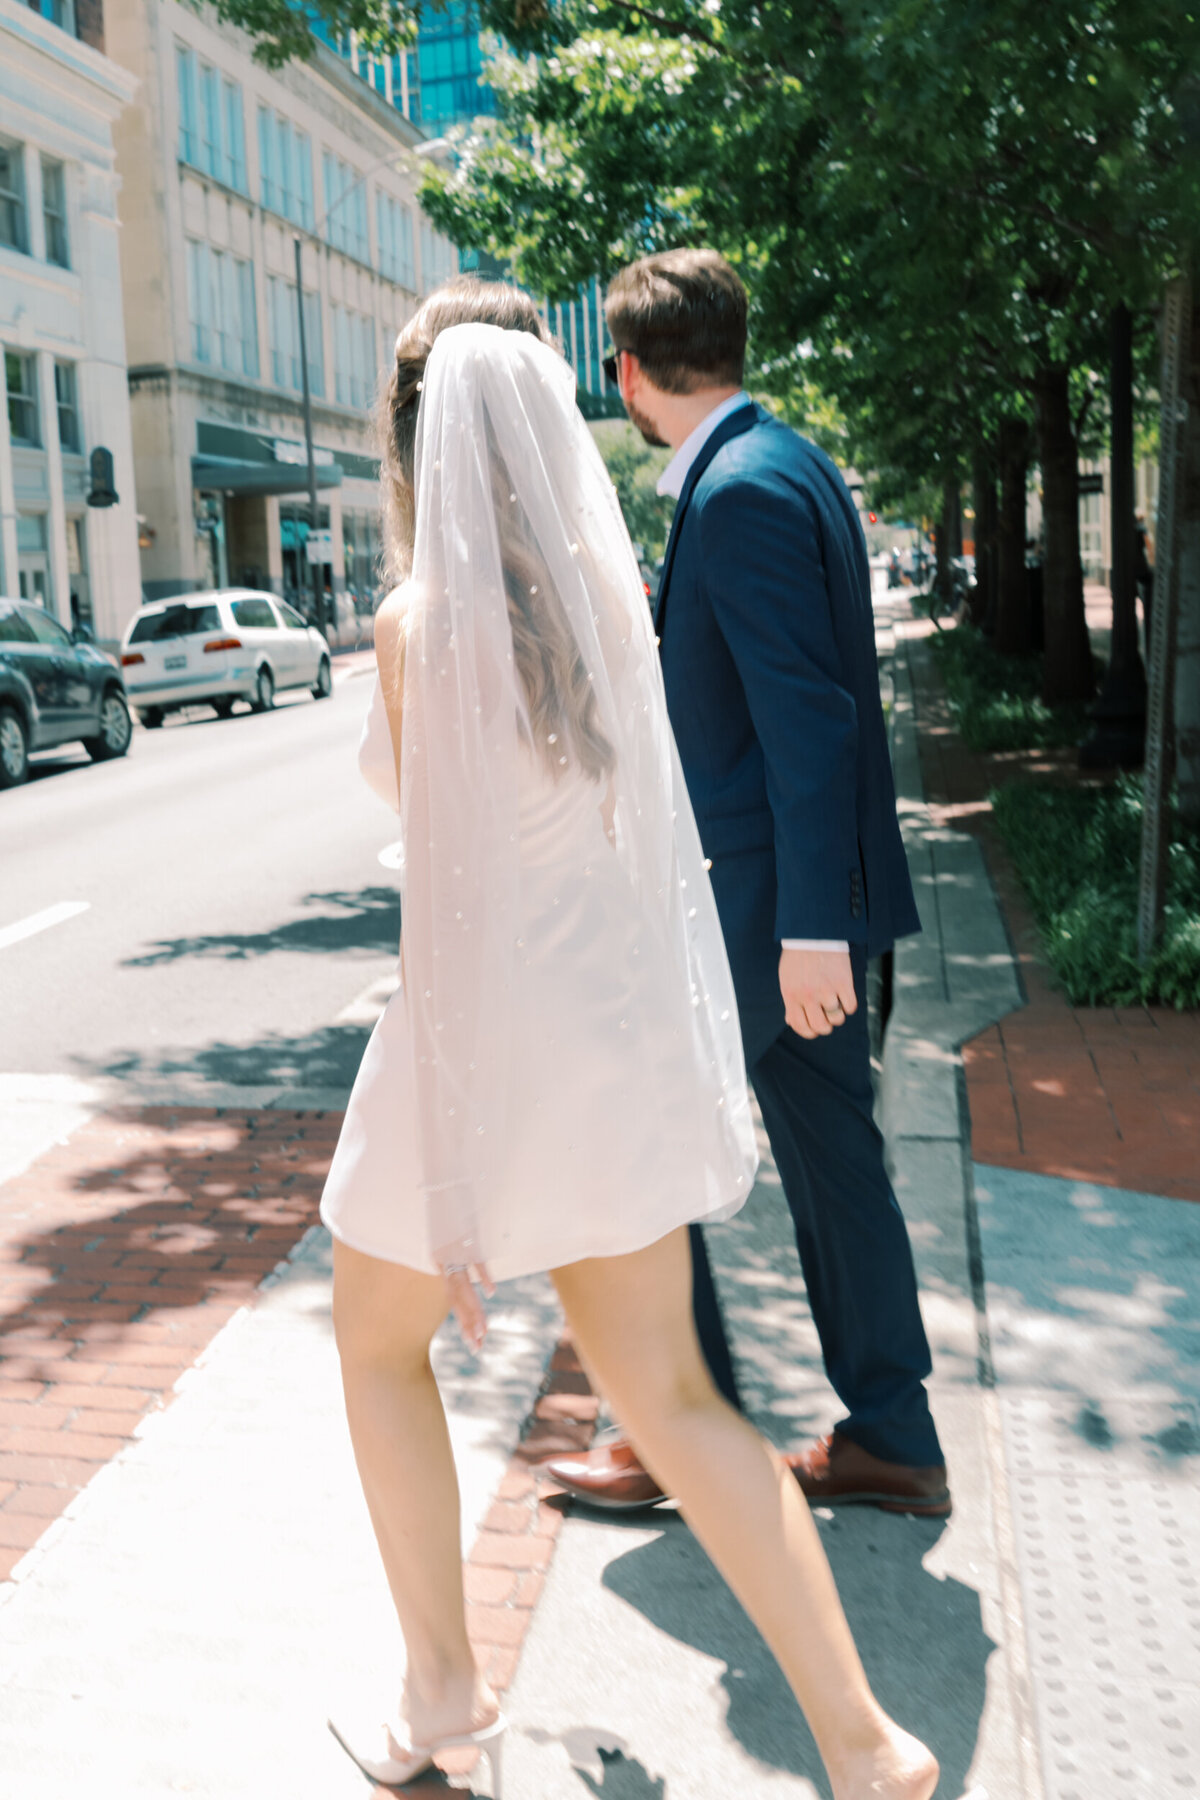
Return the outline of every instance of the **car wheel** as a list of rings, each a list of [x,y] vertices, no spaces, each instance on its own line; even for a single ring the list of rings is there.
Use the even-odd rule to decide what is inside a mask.
[[[164,719],[163,709],[151,707],[138,710],[138,717],[142,726],[148,729],[156,729],[162,726]]]
[[[250,704],[250,712],[269,712],[275,703],[275,679],[266,663],[264,663],[254,683],[254,697]]]
[[[129,749],[132,736],[132,723],[127,703],[123,695],[114,688],[107,691],[100,707],[100,735],[83,740],[85,749],[92,760],[97,762],[123,757]]]
[[[314,698],[321,699],[330,697],[332,690],[331,661],[326,657],[322,657],[318,669],[316,681],[311,690]]]
[[[24,782],[28,774],[28,738],[23,720],[15,710],[5,707],[0,710],[0,788],[14,787]]]
[[[211,701],[212,707],[214,712],[219,719],[227,719],[232,715],[235,703],[234,696],[224,696]]]

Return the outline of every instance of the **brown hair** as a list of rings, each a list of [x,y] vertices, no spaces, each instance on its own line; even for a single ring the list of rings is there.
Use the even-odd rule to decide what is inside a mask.
[[[688,394],[702,386],[741,385],[744,375],[747,328],[747,296],[740,278],[725,258],[713,250],[684,248],[647,256],[621,270],[609,285],[604,306],[612,344],[635,355],[649,379],[664,392]]]
[[[514,512],[508,476],[493,445],[493,491],[515,663],[524,690],[534,744],[550,772],[558,779],[570,753],[585,772],[598,781],[611,770],[614,755],[600,728],[597,704],[564,609],[541,559],[530,546],[519,510]],[[426,360],[439,333],[459,324],[480,323],[530,333],[543,342],[552,342],[549,330],[529,295],[510,285],[463,275],[431,293],[397,338],[394,363],[379,413],[386,572],[399,583],[411,570],[415,525],[414,479],[417,421]]]

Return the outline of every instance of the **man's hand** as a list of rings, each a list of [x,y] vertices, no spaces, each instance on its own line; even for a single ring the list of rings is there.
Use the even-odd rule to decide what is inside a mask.
[[[788,1025],[801,1036],[809,1039],[829,1034],[858,1008],[849,952],[791,949],[781,951],[779,977]]]

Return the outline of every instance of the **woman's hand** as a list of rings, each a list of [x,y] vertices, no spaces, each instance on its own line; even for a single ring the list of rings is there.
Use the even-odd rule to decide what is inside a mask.
[[[496,1289],[485,1264],[473,1264],[465,1267],[447,1268],[443,1272],[450,1307],[455,1316],[463,1341],[474,1354],[479,1354],[486,1336],[486,1317],[479,1289],[486,1298],[492,1298]]]

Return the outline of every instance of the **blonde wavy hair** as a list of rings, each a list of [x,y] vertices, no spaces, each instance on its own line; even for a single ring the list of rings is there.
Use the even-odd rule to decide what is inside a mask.
[[[510,503],[509,484],[498,457],[493,458],[494,500],[516,668],[524,691],[534,746],[555,780],[563,773],[565,747],[583,772],[598,782],[611,773],[614,753],[600,726],[598,706],[563,606],[542,560],[530,546]],[[485,323],[509,330],[525,331],[550,344],[551,334],[529,295],[506,283],[461,276],[431,293],[397,338],[394,363],[379,409],[385,568],[392,581],[403,582],[411,571],[415,529],[414,465],[418,410],[426,362],[438,333],[463,323]]]

